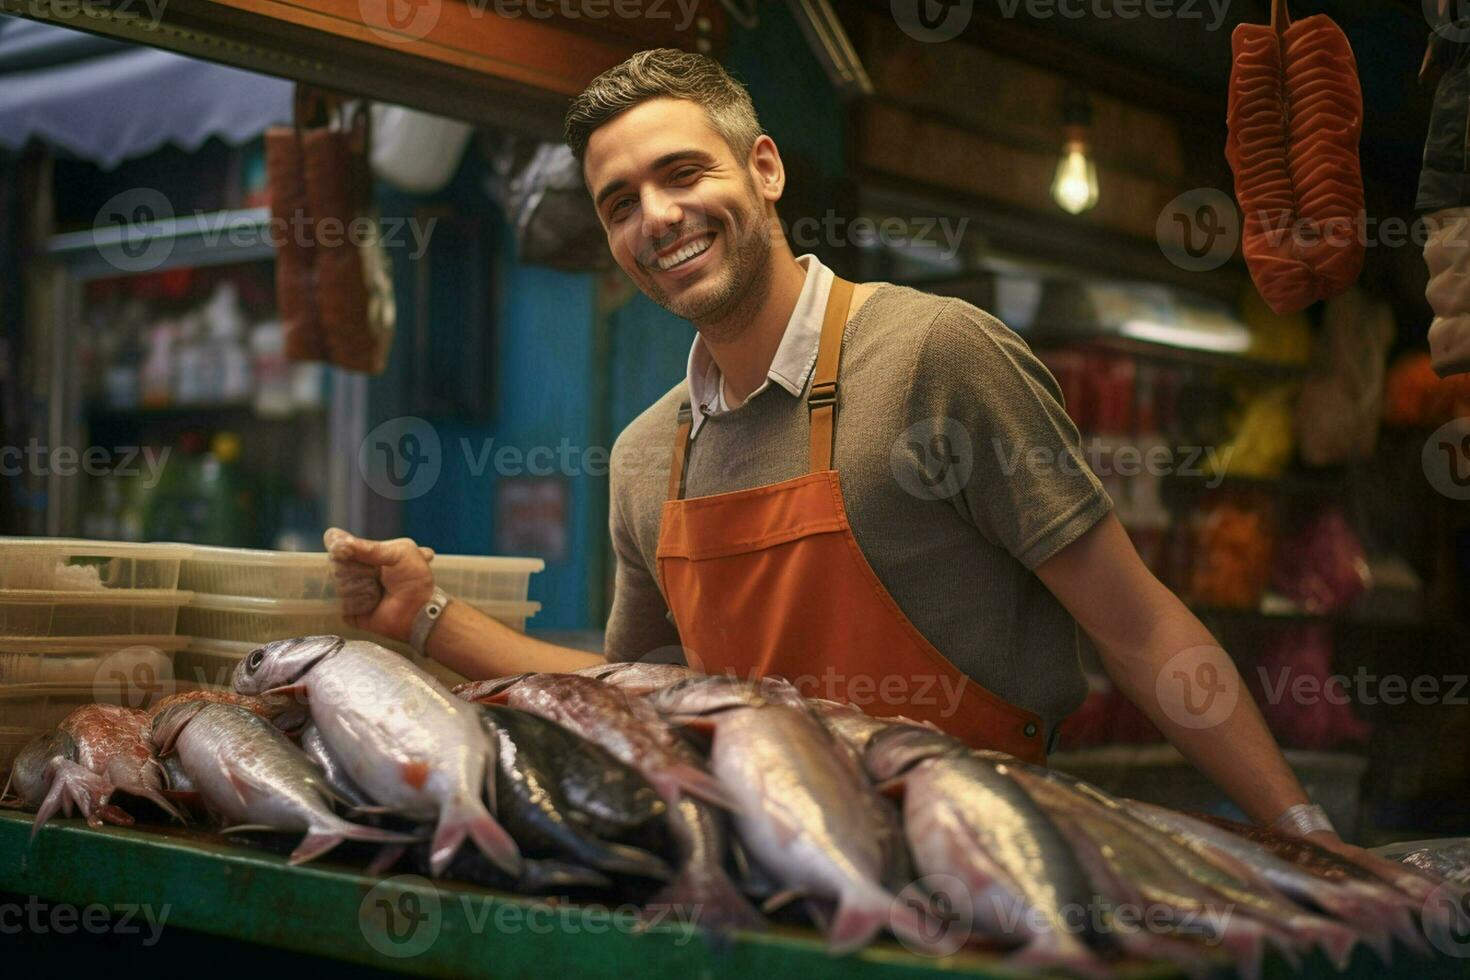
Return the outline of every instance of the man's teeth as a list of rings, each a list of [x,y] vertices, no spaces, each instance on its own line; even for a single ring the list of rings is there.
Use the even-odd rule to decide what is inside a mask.
[[[671,255],[657,258],[656,262],[661,270],[666,271],[679,264],[705,251],[712,244],[714,236],[712,234],[705,238],[691,243]]]

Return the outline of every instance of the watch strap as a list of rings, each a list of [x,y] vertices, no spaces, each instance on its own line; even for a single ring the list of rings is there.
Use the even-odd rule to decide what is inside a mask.
[[[425,647],[429,636],[452,598],[444,590],[436,586],[429,599],[416,615],[412,625],[408,641],[410,647],[421,656],[425,655]]]

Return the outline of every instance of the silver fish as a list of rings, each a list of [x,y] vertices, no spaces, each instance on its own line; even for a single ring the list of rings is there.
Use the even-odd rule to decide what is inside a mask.
[[[348,642],[334,635],[279,640],[251,652],[238,664],[232,686],[242,694],[293,693],[306,698],[313,721],[350,780],[381,805],[408,819],[438,821],[430,848],[430,870],[437,875],[443,871],[468,836],[489,860],[514,877],[520,873],[520,855],[514,841],[486,808],[485,799],[493,800],[495,769],[494,749],[479,722],[477,711],[453,696],[435,679],[399,655],[367,641]]]
[[[709,764],[719,781],[741,802],[734,819],[741,844],[760,866],[778,878],[787,896],[835,903],[837,909],[827,932],[828,949],[837,954],[866,946],[887,924],[923,949],[934,947],[922,912],[899,900],[884,885],[884,829],[875,823],[863,783],[837,749],[832,737],[805,707],[787,703],[767,704],[716,678],[719,683],[678,685],[654,696],[659,708],[674,718],[700,722],[714,731]]]
[[[634,662],[612,662],[579,669],[571,673],[600,680],[631,695],[638,696],[653,692],[698,675],[687,667],[673,664]]]
[[[956,876],[969,894],[975,926],[989,937],[1022,946],[1011,961],[1020,966],[1057,967],[1076,973],[1099,975],[1107,971],[1095,950],[1110,946],[1103,934],[1091,929],[1089,911],[1095,906],[1093,886],[1064,835],[1041,807],[1013,780],[998,771],[994,764],[946,741],[935,741],[926,729],[895,725],[873,735],[863,759],[870,774],[887,786],[903,788],[905,834],[921,874]]]
[[[320,856],[346,839],[397,844],[413,842],[413,836],[353,824],[336,815],[329,804],[330,790],[318,770],[300,749],[268,722],[246,709],[235,705],[196,701],[167,708],[154,719],[153,738],[160,754],[176,754],[207,806],[240,828],[306,832],[304,838],[288,859],[298,865]]]
[[[708,803],[731,809],[736,803],[704,767],[692,749],[650,705],[596,679],[573,674],[528,674],[457,687],[460,698],[505,704],[555,722],[598,745],[645,777],[667,806],[670,825],[680,851],[680,868],[673,882],[651,899],[648,906],[669,908],[678,918],[714,929],[758,929],[765,923],[735,887],[723,866],[726,839],[723,818]]]
[[[299,739],[301,749],[320,771],[325,781],[335,795],[351,806],[355,810],[376,809],[375,803],[362,789],[355,784],[344,770],[341,763],[332,753],[316,724],[309,723],[302,729]]]

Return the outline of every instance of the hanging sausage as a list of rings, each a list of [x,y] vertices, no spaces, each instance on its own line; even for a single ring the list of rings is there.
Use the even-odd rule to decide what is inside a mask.
[[[1364,205],[1358,148],[1362,118],[1362,100],[1352,49],[1340,28],[1323,14],[1291,23],[1285,0],[1273,0],[1270,25],[1239,24],[1232,35],[1233,62],[1229,93],[1227,158],[1234,174],[1236,195],[1244,214],[1243,251],[1256,287],[1273,311],[1285,315],[1341,293],[1359,277],[1365,253],[1360,228]]]

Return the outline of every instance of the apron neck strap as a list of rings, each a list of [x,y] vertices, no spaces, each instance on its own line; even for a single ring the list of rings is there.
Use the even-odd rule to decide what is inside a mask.
[[[824,314],[817,359],[807,400],[810,419],[810,466],[813,473],[831,469],[837,396],[837,380],[841,348],[855,284],[839,277],[834,277]],[[672,457],[667,500],[678,500],[684,497],[692,422],[691,404],[687,398],[680,405]]]
[[[810,473],[824,472],[831,469],[835,431],[835,412],[838,395],[838,374],[842,342],[855,284],[839,277],[834,277],[825,311],[816,363],[807,400],[810,422]]]

